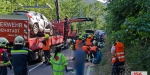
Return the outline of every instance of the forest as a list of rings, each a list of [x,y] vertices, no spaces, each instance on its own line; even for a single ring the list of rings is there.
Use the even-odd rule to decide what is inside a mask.
[[[132,71],[148,71],[149,75],[150,73],[150,36],[150,10],[149,8],[150,4],[150,0],[110,0],[110,1],[107,7],[107,11],[108,13],[106,17],[106,26],[109,39],[114,40],[114,38],[119,37],[121,41],[125,44],[125,50],[126,64],[126,68]]]

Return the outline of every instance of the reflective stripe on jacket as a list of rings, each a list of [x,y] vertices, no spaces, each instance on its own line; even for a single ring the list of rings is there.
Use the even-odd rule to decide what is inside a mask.
[[[52,63],[53,74],[56,75],[64,75],[64,73],[65,67],[68,63],[65,56],[63,54],[59,53],[55,56],[57,57],[55,59],[53,54],[50,60],[51,65]]]
[[[120,42],[117,42],[115,46],[116,51],[115,49],[115,51],[116,57],[114,56],[112,56],[112,63],[114,64],[116,60],[116,58],[120,61],[118,62],[124,62],[125,61],[124,48],[124,44]]]
[[[10,63],[10,61],[4,61],[3,56],[3,52],[5,51],[2,47],[0,50],[0,66],[8,66]]]
[[[19,54],[23,54],[27,55],[28,53],[28,51],[26,50],[11,50],[11,54],[14,55]]]
[[[43,50],[50,50],[50,44],[49,40],[46,40],[46,45],[43,44]]]

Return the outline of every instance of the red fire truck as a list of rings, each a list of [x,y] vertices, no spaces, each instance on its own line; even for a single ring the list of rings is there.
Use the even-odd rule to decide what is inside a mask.
[[[29,18],[25,15],[0,15],[0,37],[4,37],[8,39],[8,41],[12,43],[14,42],[14,38],[19,35],[23,37],[25,41],[25,46],[29,48],[32,52],[33,50],[33,60],[37,60],[41,61],[43,56],[42,46],[42,42],[44,39],[44,37],[32,37],[31,38],[30,33]],[[90,18],[76,18],[74,19],[70,19],[68,24],[64,25],[66,21],[64,20],[60,21],[59,23],[54,21],[51,21],[54,26],[54,28],[55,34],[49,38],[50,40],[50,45],[49,45],[51,48],[57,45],[64,44],[66,39],[72,37],[76,37],[78,34],[77,29],[75,32],[71,31],[71,27],[70,29],[72,23],[75,22],[94,21]]]

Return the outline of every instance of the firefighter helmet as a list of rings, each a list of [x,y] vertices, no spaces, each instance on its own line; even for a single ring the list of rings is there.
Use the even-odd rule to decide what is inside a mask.
[[[88,35],[88,38],[92,37],[90,36],[92,35]]]
[[[46,35],[44,36],[47,40],[49,38],[49,34],[45,34]]]
[[[93,43],[94,46],[97,46],[98,45],[96,40],[94,40]]]
[[[24,45],[24,38],[21,36],[17,36],[14,40],[14,44]]]
[[[9,43],[7,39],[3,37],[0,37],[0,47],[6,47],[6,44]]]

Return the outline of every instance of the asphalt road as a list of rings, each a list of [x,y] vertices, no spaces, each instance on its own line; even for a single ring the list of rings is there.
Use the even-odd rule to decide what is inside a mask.
[[[52,72],[52,70],[51,65],[46,65],[41,62],[37,63],[34,64],[29,66],[29,69],[30,75],[53,75]],[[67,58],[69,64],[68,65],[69,70],[70,69],[73,68],[73,61],[71,60],[73,55],[73,51],[71,51],[68,49],[64,50],[62,52]],[[88,65],[87,64],[86,62],[85,66],[86,64],[85,69],[85,74],[83,75],[94,75],[93,72],[94,74],[93,70],[93,67]],[[64,74],[66,75],[73,75],[77,74],[73,71],[66,73]],[[8,68],[8,75],[14,75],[13,72],[13,70],[9,70]]]

